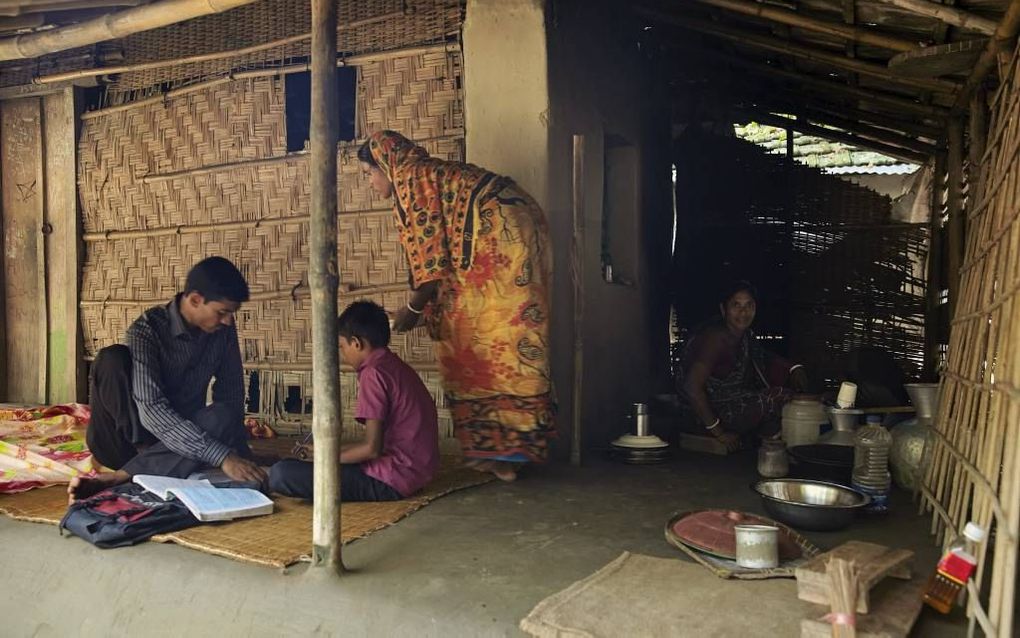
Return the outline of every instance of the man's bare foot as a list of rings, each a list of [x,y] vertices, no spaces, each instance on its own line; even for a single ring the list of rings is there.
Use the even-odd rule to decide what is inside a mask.
[[[111,473],[101,473],[96,476],[91,478],[79,477],[72,477],[68,486],[68,501],[71,505],[77,500],[85,499],[105,489],[128,482],[132,477],[121,469]]]

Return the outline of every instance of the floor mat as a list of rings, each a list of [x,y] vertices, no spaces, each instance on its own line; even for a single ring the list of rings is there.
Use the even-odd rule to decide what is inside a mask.
[[[696,564],[680,560],[659,558],[626,552],[590,576],[541,601],[520,624],[521,629],[534,636],[544,638],[615,636],[679,636],[766,635],[787,636],[800,635],[800,622],[806,604],[797,599],[796,586],[791,580],[753,581],[720,580]]]
[[[246,562],[281,568],[302,561],[311,552],[312,505],[297,499],[276,496],[274,515],[222,523],[206,524],[169,534],[158,535],[151,540],[158,542],[172,542],[197,550]],[[486,483],[494,479],[492,475],[461,468],[459,458],[444,457],[437,477],[425,490],[410,498],[399,501],[364,503],[343,503],[341,511],[341,532],[344,544],[359,539],[396,522],[437,498],[454,491]],[[0,512],[17,520],[57,525],[67,508],[66,488],[59,486],[8,495],[0,495]]]

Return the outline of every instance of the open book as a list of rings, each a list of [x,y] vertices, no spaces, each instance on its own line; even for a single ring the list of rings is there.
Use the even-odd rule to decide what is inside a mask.
[[[257,490],[246,488],[218,488],[207,480],[180,479],[153,475],[134,475],[133,481],[164,500],[174,497],[187,507],[197,519],[204,522],[230,520],[238,518],[264,515],[273,513],[273,501]]]

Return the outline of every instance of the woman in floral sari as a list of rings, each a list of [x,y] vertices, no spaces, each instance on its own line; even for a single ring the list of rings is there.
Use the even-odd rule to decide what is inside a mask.
[[[430,158],[425,150],[392,130],[374,133],[359,150],[358,158],[377,195],[394,198],[397,227],[409,262],[413,291],[410,301],[395,314],[394,329],[399,332],[427,323],[430,329],[458,437],[469,466],[511,481],[524,463],[545,461],[554,429],[549,366],[549,292],[551,261],[545,216],[533,199],[512,181],[472,165]]]

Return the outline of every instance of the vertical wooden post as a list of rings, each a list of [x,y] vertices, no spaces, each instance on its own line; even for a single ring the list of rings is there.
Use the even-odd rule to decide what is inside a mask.
[[[927,275],[925,325],[925,355],[923,371],[925,381],[937,381],[939,346],[943,339],[942,326],[942,311],[940,302],[941,292],[944,286],[944,271],[943,248],[944,236],[941,217],[947,159],[945,151],[938,151],[935,156],[931,184],[931,216],[929,224],[929,247],[927,263]]]
[[[574,343],[572,415],[572,432],[571,461],[573,465],[579,466],[582,460],[583,356],[583,322],[584,288],[583,281],[585,208],[584,203],[584,190],[585,186],[584,163],[585,139],[583,135],[573,135],[573,229],[571,273],[573,282],[574,332]]]
[[[961,119],[953,117],[948,124],[948,223],[947,227],[948,245],[947,271],[949,295],[949,317],[953,319],[959,296],[960,269],[963,261],[965,224],[962,197],[963,165],[963,127]]]
[[[68,88],[42,97],[45,186],[46,197],[43,230],[44,234],[49,328],[48,332],[47,403],[64,403],[85,400],[86,384],[83,357],[83,341],[78,312],[82,253],[82,234],[76,187],[76,145],[81,101],[78,94],[79,89]]]
[[[343,572],[341,553],[339,483],[339,454],[341,427],[337,317],[337,300],[339,280],[337,257],[337,150],[339,113],[336,78],[336,51],[337,11],[336,0],[312,0],[310,165],[311,181],[309,285],[311,290],[313,354],[313,388],[314,486],[312,574],[334,576]]]
[[[969,192],[973,194],[981,192],[980,183],[982,171],[982,161],[985,153],[987,141],[988,115],[986,103],[986,96],[984,91],[977,91],[971,100],[969,113],[968,144],[968,157],[969,169],[968,174]]]
[[[794,142],[794,132],[792,128],[786,128],[786,155],[789,160],[793,160],[794,156],[795,147]],[[791,116],[795,118],[797,116]]]

